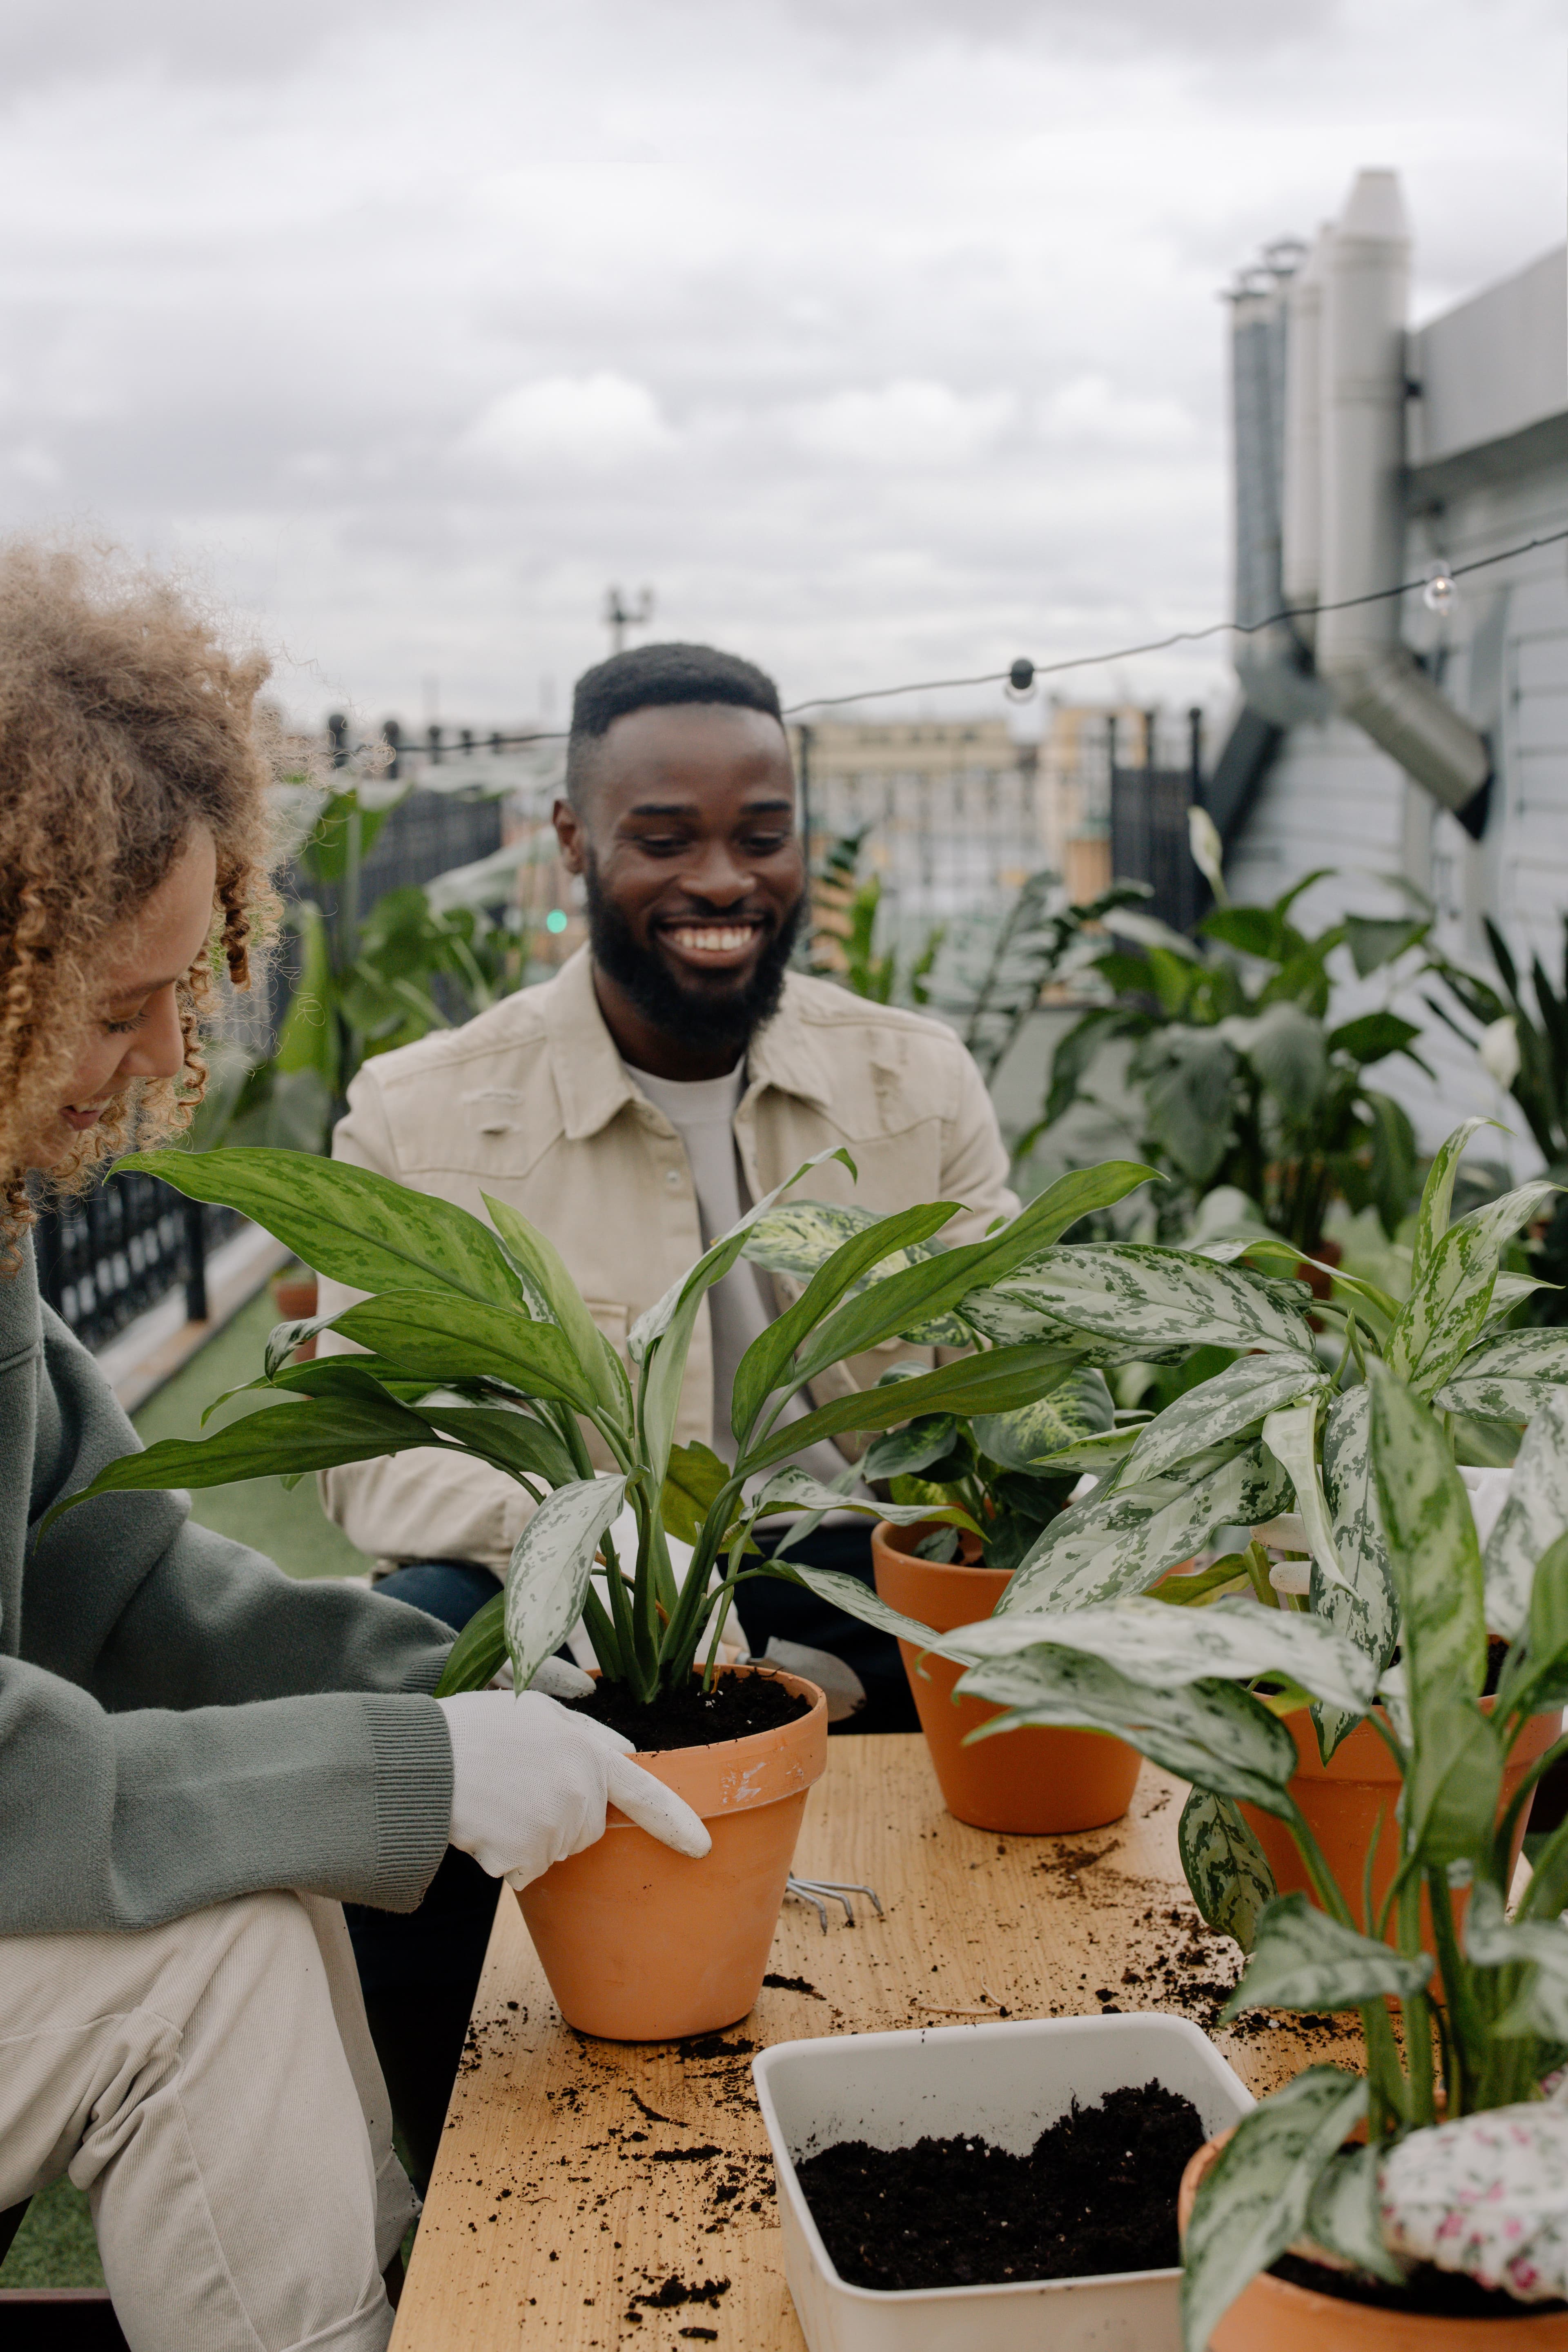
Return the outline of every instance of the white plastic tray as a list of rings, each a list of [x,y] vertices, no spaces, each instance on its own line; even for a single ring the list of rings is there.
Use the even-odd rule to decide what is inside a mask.
[[[1255,2104],[1241,2081],[1197,2027],[1183,2018],[1149,2014],[1007,2021],[798,2041],[777,2044],[755,2057],[752,2069],[777,2173],[787,2279],[810,2352],[1181,2352],[1175,2268],[1063,2280],[889,2293],[851,2286],[835,2270],[798,2183],[795,2161],[837,2141],[858,2139],[889,2148],[927,2137],[978,2136],[1020,2155],[1073,2104],[1092,2105],[1112,2089],[1155,2080],[1193,2101],[1210,2137],[1237,2121]]]

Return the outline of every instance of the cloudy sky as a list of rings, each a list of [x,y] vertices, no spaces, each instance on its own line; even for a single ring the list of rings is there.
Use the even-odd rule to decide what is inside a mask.
[[[331,707],[489,724],[564,706],[573,675],[606,647],[599,614],[607,583],[656,589],[659,634],[718,639],[773,666],[791,698],[1085,652],[1217,617],[1227,580],[1223,286],[1273,236],[1312,232],[1364,163],[1398,167],[1416,227],[1416,316],[1430,315],[1563,238],[1565,49],[1556,0],[275,0],[264,10],[195,0],[9,0],[1,27],[0,503],[6,525],[83,525],[194,565],[278,647],[284,699],[311,721]],[[1223,660],[1208,653],[1082,673],[1081,691],[1186,699],[1221,687]]]

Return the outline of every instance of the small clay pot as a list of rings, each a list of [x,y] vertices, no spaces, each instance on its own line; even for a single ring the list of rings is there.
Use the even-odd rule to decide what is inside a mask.
[[[1131,1802],[1142,1759],[1134,1749],[1109,1735],[1072,1728],[1029,1727],[965,1747],[966,1734],[1005,1711],[978,1699],[952,1697],[963,1667],[900,1641],[900,1651],[945,1806],[955,1818],[981,1829],[1026,1834],[1063,1833],[1101,1826],[1122,1817]],[[956,1563],[943,1565],[913,1557],[913,1546],[931,1529],[879,1523],[872,1533],[872,1549],[877,1592],[889,1606],[942,1633],[988,1618],[1010,1579],[1005,1571]]]
[[[1397,1869],[1399,1847],[1396,1810],[1401,1786],[1393,1757],[1370,1720],[1360,1722],[1343,1739],[1326,1766],[1321,1760],[1309,1711],[1301,1708],[1284,1718],[1296,1742],[1300,1761],[1289,1786],[1354,1916],[1361,1917],[1365,1856],[1375,1836],[1378,1845],[1371,1876],[1374,1906],[1380,1906]],[[1289,1829],[1277,1817],[1243,1802],[1240,1809],[1266,1851],[1279,1892],[1303,1891],[1317,1901]],[[1560,1735],[1561,1713],[1533,1717],[1523,1728],[1503,1776],[1499,1819],[1531,1765]],[[1517,1864],[1529,1818],[1527,1807],[1515,1831],[1509,1873]],[[1426,1894],[1422,1895],[1423,1945],[1435,1954]],[[1456,1921],[1461,1920],[1468,1894],[1461,1889],[1454,1896]],[[1489,1713],[1494,1702],[1489,1697],[1481,1703]]]
[[[1209,2337],[1209,2352],[1568,2352],[1568,2313],[1531,2313],[1521,2305],[1517,2315],[1494,2319],[1453,2318],[1398,2312],[1313,2292],[1265,2273],[1256,2275],[1215,2326]],[[1179,2192],[1178,2221],[1184,2238],[1200,2184],[1229,2135],[1212,2138],[1188,2161]]]
[[[289,1269],[273,1277],[271,1285],[272,1297],[280,1321],[289,1322],[312,1318],[318,1311],[318,1280],[315,1274],[307,1269]],[[317,1351],[316,1340],[312,1338],[293,1351],[293,1361],[313,1360]]]
[[[517,1893],[525,1921],[563,2020],[582,2032],[616,2041],[663,2041],[715,2032],[745,2017],[759,1995],[808,1791],[827,1767],[827,1706],[821,1690],[800,1677],[769,1669],[769,1677],[814,1702],[807,1713],[774,1729],[713,1745],[638,1754],[638,1762],[692,1805],[712,1834],[712,1851],[700,1861],[679,1855],[610,1807],[605,1833],[595,1844],[557,1864]]]

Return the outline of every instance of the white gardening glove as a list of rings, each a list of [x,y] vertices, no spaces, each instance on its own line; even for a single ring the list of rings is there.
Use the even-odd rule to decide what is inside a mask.
[[[630,1740],[532,1690],[517,1695],[484,1690],[439,1700],[452,1741],[454,1770],[450,1841],[514,1888],[524,1886],[557,1862],[595,1843],[605,1832],[606,1805],[612,1802],[646,1832],[683,1855],[700,1859],[710,1850],[710,1837],[700,1817],[679,1797],[631,1760]]]

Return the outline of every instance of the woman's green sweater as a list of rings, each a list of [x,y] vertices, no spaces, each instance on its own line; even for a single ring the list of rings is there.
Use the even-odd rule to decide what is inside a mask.
[[[353,1585],[292,1581],[260,1555],[190,1522],[187,1496],[172,1492],[107,1495],[66,1514],[38,1541],[36,1529],[52,1504],[139,1443],[93,1360],[38,1297],[30,1247],[17,1273],[0,1281],[0,1934],[136,1929],[263,1888],[297,1887],[397,1911],[414,1908],[442,1857],[449,1831],[452,1767],[446,1721],[432,1696],[451,1636],[429,1617]]]

